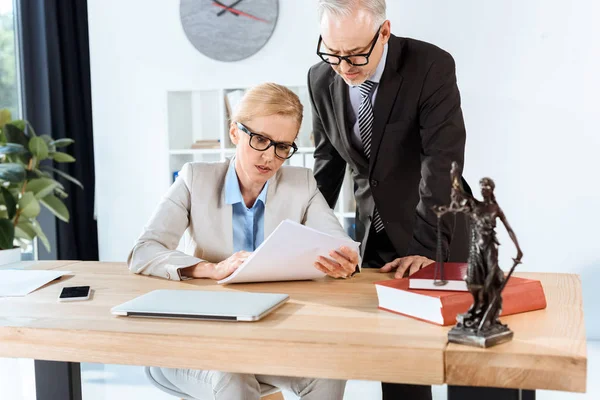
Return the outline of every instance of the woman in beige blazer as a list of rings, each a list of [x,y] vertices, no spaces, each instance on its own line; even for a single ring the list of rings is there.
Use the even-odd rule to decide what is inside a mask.
[[[317,187],[311,171],[305,168],[281,167],[285,160],[293,155],[297,149],[295,142],[302,119],[302,106],[297,96],[288,89],[280,85],[268,83],[254,87],[247,92],[232,116],[229,135],[237,150],[233,159],[215,163],[190,163],[186,164],[160,204],[128,257],[128,264],[132,272],[175,280],[191,278],[223,279],[235,271],[241,264],[285,218],[339,237],[348,237]],[[234,399],[260,399],[260,382],[292,391],[305,400],[328,399],[342,399],[346,381],[271,376],[163,368],[162,373],[179,390],[195,398]],[[314,267],[334,278],[345,278],[354,273],[360,261],[357,252],[343,246],[339,249],[331,249],[330,258],[318,257]],[[187,229],[188,236],[183,253],[176,250],[182,236]]]

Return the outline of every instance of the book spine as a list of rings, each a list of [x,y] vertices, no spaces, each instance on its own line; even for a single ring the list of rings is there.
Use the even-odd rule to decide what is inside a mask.
[[[468,310],[472,303],[472,296],[468,295],[468,299],[465,299],[466,296],[460,296],[463,300],[460,302],[454,302],[449,305],[444,305],[444,301],[442,298],[442,306],[441,310],[443,321],[443,326],[454,325],[456,322],[456,317],[460,314],[464,313]]]
[[[540,281],[530,281],[517,285],[507,285],[502,295],[502,311],[501,316],[505,316],[542,309],[546,308],[547,305],[545,295]],[[472,303],[472,296],[455,295],[441,298],[442,304],[442,314],[444,322],[444,326],[456,324],[456,315],[467,312]]]
[[[546,308],[547,304],[543,288],[540,281],[532,281],[516,286],[506,286],[503,295],[502,316],[510,315],[525,312],[543,309]]]

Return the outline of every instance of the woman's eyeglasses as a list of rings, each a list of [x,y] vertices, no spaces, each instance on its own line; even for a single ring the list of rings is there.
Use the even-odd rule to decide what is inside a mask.
[[[250,147],[258,151],[265,151],[274,146],[276,156],[281,159],[288,159],[296,153],[298,149],[297,145],[294,143],[277,142],[259,134],[251,132],[248,128],[239,122],[236,122],[237,128],[246,133],[250,137],[249,142]]]

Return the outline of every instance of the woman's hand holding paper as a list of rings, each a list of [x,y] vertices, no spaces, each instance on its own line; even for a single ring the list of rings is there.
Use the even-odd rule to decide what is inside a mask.
[[[352,275],[355,271],[359,261],[359,256],[357,252],[345,246],[343,246],[336,250],[332,250],[328,255],[332,258],[320,256],[314,264],[315,268],[328,275],[335,278],[346,278]]]
[[[232,274],[253,252],[242,251],[238,251],[226,259],[218,263],[201,262],[191,267],[181,270],[183,276],[198,278],[207,278],[216,280],[220,280],[225,278]]]

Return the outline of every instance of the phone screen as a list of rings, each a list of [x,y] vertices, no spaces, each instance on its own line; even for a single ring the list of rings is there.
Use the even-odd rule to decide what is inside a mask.
[[[89,290],[90,290],[90,286],[79,286],[75,287],[64,287],[60,295],[60,298],[69,298],[84,297],[88,296]]]

